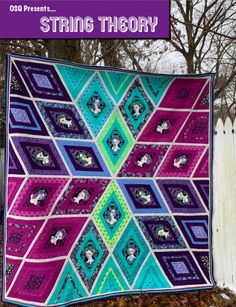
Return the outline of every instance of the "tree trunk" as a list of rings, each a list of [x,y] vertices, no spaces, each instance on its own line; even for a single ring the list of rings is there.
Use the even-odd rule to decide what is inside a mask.
[[[102,54],[105,66],[118,67],[122,67],[122,64],[120,59],[118,55],[119,54],[116,49],[117,49],[114,44],[115,44],[115,41],[113,40],[100,40],[101,48],[101,54]]]
[[[192,53],[188,53],[185,57],[187,65],[187,73],[195,73],[194,64],[194,57]]]

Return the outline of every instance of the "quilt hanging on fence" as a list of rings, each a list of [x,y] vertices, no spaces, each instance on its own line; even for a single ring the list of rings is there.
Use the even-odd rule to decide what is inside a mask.
[[[7,107],[6,188],[4,246],[4,284],[3,297],[5,301],[28,306],[54,306],[113,296],[147,292],[151,293],[208,288],[212,287],[211,222],[212,209],[210,187],[211,167],[212,75],[162,75],[120,70],[104,67],[92,67],[54,60],[8,55],[6,103]]]

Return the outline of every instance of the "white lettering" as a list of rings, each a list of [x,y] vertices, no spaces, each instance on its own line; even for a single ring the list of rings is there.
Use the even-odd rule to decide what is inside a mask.
[[[44,16],[40,18],[40,24],[41,22],[40,30],[45,33],[49,32],[50,30],[50,25],[48,23],[50,22],[48,17]]]

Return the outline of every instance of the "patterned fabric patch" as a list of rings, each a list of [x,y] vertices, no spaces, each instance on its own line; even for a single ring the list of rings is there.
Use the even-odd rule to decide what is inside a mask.
[[[201,160],[194,173],[193,177],[200,178],[208,178],[209,176],[209,151],[207,150]]]
[[[57,68],[67,86],[68,89],[74,99],[76,99],[78,95],[83,88],[86,83],[93,74],[94,72],[93,70],[81,69],[71,66],[61,65],[57,65]]]
[[[189,180],[178,180],[158,179],[157,183],[168,205],[172,212],[177,213],[201,213],[206,212],[193,186]]]
[[[177,142],[182,143],[196,143],[208,144],[208,133],[203,132],[208,131],[209,119],[209,114],[205,112],[198,112],[190,115],[186,123],[180,133],[179,137],[177,138]]]
[[[152,180],[130,179],[118,179],[117,181],[121,188],[123,193],[124,194],[133,213],[167,213],[168,210],[155,184]]]
[[[70,138],[87,139],[91,139],[91,136],[86,127],[84,123],[75,106],[72,106],[68,104],[60,104],[43,102],[39,102],[38,105],[44,119],[53,136],[58,137]]]
[[[111,180],[105,179],[97,179],[73,179],[68,186],[64,191],[64,194],[60,198],[57,203],[55,208],[53,214],[57,215],[76,214],[86,214],[91,213],[101,197],[110,181]]]
[[[148,248],[147,244],[142,236],[140,231],[136,225],[133,219],[131,220],[118,242],[114,250],[114,255],[120,267],[127,279],[130,285],[132,285],[136,276],[139,271],[141,267],[143,262],[148,254]]]
[[[57,304],[66,303],[74,300],[79,298],[86,297],[87,293],[81,284],[73,269],[73,268],[69,261],[66,265],[60,278],[60,282],[58,283],[53,295],[50,299],[49,304]]]
[[[194,181],[194,183],[202,199],[207,207],[209,208],[209,190],[210,192],[209,181],[207,180],[198,180]]]
[[[17,156],[15,149],[14,149],[10,140],[9,138],[9,142],[8,147],[9,145],[8,152],[9,156],[8,161],[8,173],[10,174],[14,174],[21,175],[25,174],[24,170],[21,163],[20,162],[18,157]]]
[[[80,218],[72,217],[66,218],[52,218],[48,220],[43,230],[38,237],[38,239],[33,246],[30,252],[28,257],[32,259],[45,259],[54,258],[62,256],[66,256],[71,249],[72,246],[77,237],[84,225],[87,219],[86,217],[78,217]]]
[[[130,129],[135,139],[139,133],[146,122],[150,116],[153,110],[153,105],[152,103],[145,93],[140,83],[137,79],[128,90],[126,95],[123,99],[120,105],[120,110]]]
[[[125,227],[130,216],[130,212],[122,195],[115,183],[112,183],[107,190],[99,203],[96,208],[93,215],[99,229],[103,235],[109,247],[112,247],[120,236],[120,234]]]
[[[165,155],[169,147],[168,145],[161,145],[147,144],[149,145],[141,144],[136,144],[129,155],[118,174],[119,177],[153,177],[156,171],[162,162]]]
[[[172,218],[168,216],[152,217],[154,216],[147,216],[143,217],[139,217],[137,218],[141,228],[146,237],[150,244],[153,249],[178,249],[185,248],[186,246],[183,239],[176,226]]]
[[[124,159],[132,147],[134,143],[127,126],[123,120],[120,114],[116,111],[112,115],[102,131],[99,136],[97,140],[101,150],[112,173],[116,173],[117,171],[123,163]]]
[[[176,177],[190,177],[200,159],[205,148],[204,146],[195,146],[177,145],[173,145],[170,149],[165,159],[156,175],[158,177],[173,177],[173,179]]]
[[[108,255],[108,251],[106,247],[105,243],[92,221],[90,221],[87,225],[81,236],[79,240],[76,244],[71,254],[71,260],[73,263],[81,278],[82,279],[87,291],[90,291],[99,272],[104,263],[104,262]]]
[[[10,291],[9,296],[18,299],[29,301],[33,302],[44,303],[47,298],[52,290],[52,289],[56,282],[58,276],[63,266],[64,260],[56,260],[58,261],[45,262],[43,263],[25,262],[23,266],[18,270],[19,274],[14,287]]]
[[[128,290],[128,288],[127,284],[114,261],[111,257],[110,257],[105,266],[99,278],[96,283],[96,286],[94,287],[93,294],[100,294],[112,292],[117,292],[119,293],[121,291]]]
[[[72,101],[60,78],[58,74],[54,65],[50,65],[45,63],[33,62],[28,62],[15,60],[16,66],[33,97],[37,98],[50,99],[62,101]]]
[[[177,113],[173,111],[167,111],[159,110],[157,109],[156,111],[141,134],[139,138],[139,141],[148,142],[173,142],[179,130],[180,129],[189,113],[187,112],[182,112],[182,111]]]
[[[205,86],[203,91],[202,91],[200,96],[198,100],[197,101],[196,106],[195,104],[194,109],[199,110],[205,110],[203,109],[207,110],[209,109],[210,101],[210,96],[209,91],[210,91],[208,82]]]
[[[190,78],[186,79],[176,78],[171,84],[163,98],[160,104],[160,107],[166,108],[187,109],[192,109],[195,104],[199,94],[202,90],[202,89],[206,82],[206,79],[198,78],[200,79],[194,79]]]
[[[29,95],[28,91],[25,86],[21,77],[19,74],[18,70],[17,70],[15,65],[13,63],[11,70],[11,76],[9,82],[10,80],[10,88],[11,94],[19,95],[28,97]]]
[[[8,110],[6,155],[8,163],[5,192],[3,284],[3,299],[7,302],[31,307],[62,306],[118,295],[146,293],[158,293],[211,288],[213,286],[211,232],[212,202],[211,198],[212,116],[212,78],[211,74],[176,76],[133,72],[103,67],[89,67],[58,61],[12,55],[9,59],[6,79],[8,83],[6,102]]]
[[[118,72],[106,71],[101,71],[100,74],[110,94],[116,101],[117,102],[119,102],[122,97],[126,92],[127,89],[132,81],[135,77],[135,74],[130,74]]]
[[[191,216],[176,216],[175,218],[177,222],[188,243],[191,248],[196,248],[201,247],[201,249],[208,249],[208,218],[205,216],[198,216],[193,219]]]
[[[49,178],[29,178],[25,183],[22,189],[18,195],[10,211],[10,214],[18,216],[30,216],[34,217],[41,216],[48,216],[49,213],[56,200],[60,194],[63,190],[68,180],[69,179]]]
[[[158,105],[164,93],[170,84],[172,82],[173,78],[166,76],[167,77],[163,77],[157,76],[159,77],[149,76],[142,76],[141,79],[142,82],[146,91],[156,105]]]
[[[112,99],[103,85],[100,78],[98,74],[96,74],[91,81],[82,92],[77,101],[77,104],[87,123],[89,127],[92,131],[95,136],[97,135],[104,125],[106,121],[109,117],[114,108],[114,104]]]
[[[60,149],[61,153],[65,160],[73,176],[86,176],[92,177],[102,176],[109,177],[110,175],[109,171],[95,143],[93,142],[86,142],[61,140],[57,140],[57,144]]]
[[[7,236],[6,238],[7,242],[6,251],[7,255],[9,255],[19,257],[23,257],[28,251],[31,244],[35,237],[38,233],[43,223],[43,221],[37,220],[19,220],[11,218],[8,218],[7,223]]]
[[[31,137],[30,138],[26,137],[12,137],[13,142],[19,155],[20,155],[24,165],[26,166],[29,174],[40,175],[68,175],[68,173],[60,155],[53,141],[49,139],[38,139]]]
[[[17,192],[20,190],[21,184],[22,184],[24,180],[23,178],[13,177],[9,177],[8,180],[8,186],[7,184],[8,190],[8,197],[7,210],[9,209],[13,201],[16,196]]]
[[[25,99],[17,98],[12,98],[11,102],[10,115],[10,133],[19,133],[19,131],[22,133],[27,134],[48,135],[47,131],[45,127],[33,102],[29,100]]]
[[[195,284],[196,285],[203,284],[207,281],[203,277],[192,255],[187,251],[181,252],[166,252],[160,253],[156,252],[155,255],[169,280],[174,286],[187,285]]]
[[[142,290],[153,289],[170,288],[170,285],[166,278],[162,272],[159,266],[151,254],[147,260],[146,260],[145,264],[142,269],[134,286],[134,289],[144,289]]]
[[[5,272],[6,280],[6,290],[8,290],[9,286],[10,286],[15,275],[18,270],[19,267],[22,262],[22,260],[18,260],[9,258],[6,258]]]

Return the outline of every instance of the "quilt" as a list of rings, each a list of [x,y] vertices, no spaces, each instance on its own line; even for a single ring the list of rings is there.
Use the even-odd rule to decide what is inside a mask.
[[[212,130],[213,74],[191,75],[161,75],[94,66],[85,66],[59,60],[8,54],[7,61],[6,90],[7,129],[6,150],[3,281],[3,301],[25,306],[59,306],[109,297],[132,294],[173,292],[211,288],[213,284],[211,231],[212,201],[211,181],[212,175]]]

